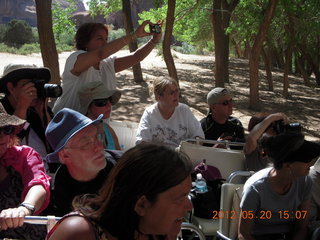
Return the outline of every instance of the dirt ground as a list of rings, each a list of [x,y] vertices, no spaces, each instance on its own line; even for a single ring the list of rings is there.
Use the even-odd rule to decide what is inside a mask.
[[[282,96],[282,81],[283,73],[277,70],[273,71],[274,92],[267,91],[267,83],[264,70],[262,68],[259,72],[260,82],[260,89],[259,93],[261,101],[261,112],[283,112],[289,116],[291,122],[298,122],[302,124],[307,139],[311,140],[320,141],[320,111],[319,113],[320,100],[319,96],[320,88],[316,88],[315,80],[311,79],[314,87],[307,87],[303,85],[303,78],[292,75],[289,76],[289,98],[285,100]],[[141,62],[141,65],[145,82],[138,84],[133,81],[132,71],[129,69],[117,74],[118,86],[122,93],[121,101],[114,108],[112,115],[113,120],[138,122],[145,108],[154,102],[150,93],[151,91],[152,82],[156,77],[169,75],[162,57],[158,55],[155,49],[148,57]],[[182,95],[181,102],[188,104],[198,119],[204,117],[207,111],[206,95],[214,86],[213,80],[214,56],[187,55],[173,52],[180,82],[181,94]],[[243,59],[230,59],[230,82],[224,86],[233,93],[235,102],[234,107],[234,116],[238,117],[247,129],[249,118],[257,112],[248,109],[249,103],[249,84],[248,61]],[[0,65],[1,73],[4,66],[9,63],[18,62],[22,62],[33,63],[39,66],[43,66],[40,54],[35,54],[28,56],[24,56],[0,53],[1,60]],[[59,55],[60,71],[63,71],[65,61],[70,53],[63,53]],[[128,53],[125,49],[117,53],[118,56]]]

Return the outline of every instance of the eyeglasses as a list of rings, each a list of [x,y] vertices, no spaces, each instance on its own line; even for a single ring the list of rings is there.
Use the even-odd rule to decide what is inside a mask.
[[[223,106],[228,106],[228,105],[233,103],[233,99],[229,99],[231,100],[226,100],[220,103],[216,103],[218,104],[225,105]]]
[[[109,102],[112,104],[112,97],[108,97],[110,98],[101,99],[97,99],[93,100],[93,104],[97,107],[102,107],[106,106]]]
[[[85,138],[85,140],[81,141],[80,145],[76,147],[70,147],[66,146],[63,148],[68,149],[73,149],[88,150],[93,149],[96,143],[103,143],[104,141],[104,136],[106,136],[102,133],[99,133],[94,136],[89,138]]]
[[[1,127],[0,130],[0,134],[3,133],[6,135],[11,135],[14,131],[15,130],[14,126],[4,126],[6,127]]]

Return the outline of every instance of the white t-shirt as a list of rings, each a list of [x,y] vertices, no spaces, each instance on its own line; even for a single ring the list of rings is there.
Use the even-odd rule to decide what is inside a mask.
[[[83,84],[93,81],[100,81],[104,83],[108,89],[112,90],[116,89],[116,81],[114,63],[116,56],[112,56],[104,59],[100,61],[99,70],[95,69],[94,67],[90,67],[89,69],[82,73],[78,76],[72,74],[71,71],[73,68],[78,56],[86,52],[87,51],[79,50],[71,54],[66,61],[65,68],[62,77],[61,86],[63,90],[62,96],[57,99],[55,103],[53,108],[53,112],[56,113],[63,108],[67,107],[75,110],[80,112],[80,103],[78,93]]]
[[[196,119],[187,105],[181,103],[176,107],[174,112],[171,117],[167,120],[163,118],[160,112],[158,107],[158,103],[156,103],[146,108],[142,116],[138,127],[136,139],[136,144],[143,142],[150,142],[161,143],[175,147],[178,147],[181,141],[186,139],[198,137],[204,138],[204,134],[199,121]]]

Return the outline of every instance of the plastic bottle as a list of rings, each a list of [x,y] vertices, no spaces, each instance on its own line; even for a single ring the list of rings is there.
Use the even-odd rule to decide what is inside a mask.
[[[199,173],[195,176],[197,176],[197,178],[195,182],[196,190],[197,193],[203,193],[207,192],[207,185],[205,179],[203,178],[201,173]]]

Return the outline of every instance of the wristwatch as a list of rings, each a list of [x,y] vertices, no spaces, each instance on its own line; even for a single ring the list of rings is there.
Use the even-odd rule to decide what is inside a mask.
[[[19,206],[23,206],[24,207],[30,211],[30,215],[34,215],[33,214],[35,211],[35,206],[33,206],[33,205],[29,203],[24,203],[24,202],[20,204],[19,205]]]

